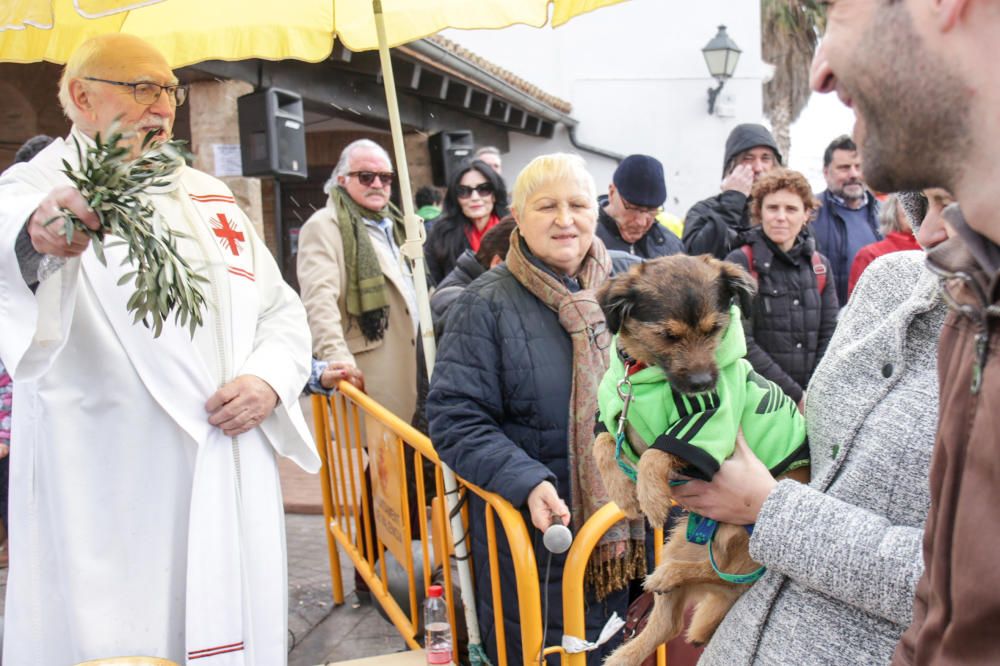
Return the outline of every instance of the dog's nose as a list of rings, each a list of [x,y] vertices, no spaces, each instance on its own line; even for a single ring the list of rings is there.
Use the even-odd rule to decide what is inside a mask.
[[[692,390],[696,392],[701,392],[710,389],[714,384],[713,375],[709,372],[699,372],[688,375],[688,382]]]

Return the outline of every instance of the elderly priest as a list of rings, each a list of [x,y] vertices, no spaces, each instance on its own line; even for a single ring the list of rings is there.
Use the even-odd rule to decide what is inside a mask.
[[[145,134],[161,144],[170,139],[176,108],[187,96],[162,55],[143,40],[124,35],[104,35],[85,42],[66,64],[58,96],[73,129],[27,164],[13,166],[0,179],[0,355],[15,381],[10,511],[11,564],[7,598],[3,663],[59,666],[108,657],[142,655],[207,665],[286,663],[287,596],[283,519],[276,455],[285,455],[312,472],[320,465],[297,401],[309,374],[310,337],[303,305],[281,278],[277,265],[222,181],[182,165],[140,195],[161,223],[176,234],[177,252],[204,280],[203,324],[191,329],[168,317],[160,331],[134,323],[129,308],[132,266],[121,244],[104,244],[105,266],[86,232],[60,235],[64,223],[45,224],[67,209],[91,230],[100,224],[95,212],[62,172],[64,159],[72,167],[116,121],[132,134],[126,148],[137,157]]]

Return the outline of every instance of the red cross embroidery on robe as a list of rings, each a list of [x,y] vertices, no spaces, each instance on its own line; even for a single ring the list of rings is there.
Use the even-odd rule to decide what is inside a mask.
[[[219,213],[217,218],[212,218],[210,222],[213,229],[213,233],[219,238],[223,247],[227,247],[232,252],[234,256],[239,256],[240,250],[245,239],[244,233],[231,226],[230,222],[224,214]]]

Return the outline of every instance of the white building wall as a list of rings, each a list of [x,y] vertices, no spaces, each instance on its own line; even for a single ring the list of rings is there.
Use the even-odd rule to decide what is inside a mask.
[[[632,0],[578,17],[558,29],[518,26],[496,31],[445,31],[444,36],[549,92],[573,103],[572,116],[580,122],[575,135],[580,142],[621,154],[648,153],[663,161],[667,175],[668,200],[666,210],[682,216],[693,203],[718,191],[725,140],[731,128],[741,122],[762,122],[762,82],[769,69],[760,60],[760,4],[754,0],[702,0],[694,3],[671,0]],[[715,35],[718,24],[726,24],[729,35],[743,51],[734,78],[727,83],[717,103],[717,116],[707,114],[707,89],[715,84],[707,69],[700,49]],[[557,150],[574,150],[563,127],[552,140],[542,140],[511,132],[510,152],[504,157],[508,182],[534,155]],[[614,161],[584,152],[600,191],[605,191],[614,169]]]

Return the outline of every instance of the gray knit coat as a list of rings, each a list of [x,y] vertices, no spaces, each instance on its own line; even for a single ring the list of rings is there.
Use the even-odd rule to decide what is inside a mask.
[[[735,603],[707,648],[699,664],[749,665],[887,664],[902,633],[910,621],[916,584],[923,570],[921,541],[930,503],[928,477],[937,421],[938,397],[935,348],[947,308],[938,296],[937,279],[926,270],[922,251],[888,254],[868,266],[810,383],[805,403],[812,463],[812,482],[807,486],[791,481],[780,481],[763,506],[750,543],[752,557],[767,566],[767,573]]]

